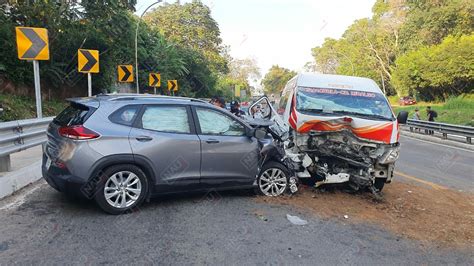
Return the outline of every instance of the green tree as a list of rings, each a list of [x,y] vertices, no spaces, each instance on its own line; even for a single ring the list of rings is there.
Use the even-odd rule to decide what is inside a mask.
[[[262,85],[264,86],[264,90],[266,93],[270,93],[279,94],[283,89],[288,81],[296,75],[297,73],[288,69],[281,67],[277,65],[273,65],[264,77],[262,81]]]
[[[446,37],[440,45],[423,46],[416,50],[407,53],[401,56],[397,59],[392,81],[396,88],[399,95],[411,95],[418,94],[423,100],[444,100],[453,95],[458,95],[464,93],[472,93],[474,86],[474,34],[457,37],[451,36]]]
[[[179,94],[191,96],[206,96],[214,89],[218,75],[212,71],[208,60],[200,50],[174,42],[133,14],[135,1],[120,0],[98,1],[45,1],[18,1],[14,4],[2,8],[0,14],[0,72],[2,76],[16,84],[33,85],[31,63],[16,59],[15,26],[29,26],[44,27],[48,28],[51,60],[41,62],[41,74],[44,92],[51,91],[51,96],[60,98],[86,95],[86,75],[77,72],[77,50],[81,48],[100,50],[100,73],[93,75],[93,85],[94,93],[116,90],[117,64],[134,64],[135,50],[134,36],[137,23],[140,23],[138,39],[139,82],[141,92],[150,91],[147,78],[150,72],[161,72],[164,83],[169,79],[178,79],[180,87]]]
[[[223,55],[224,49],[220,35],[220,31],[217,22],[212,18],[210,9],[200,1],[194,0],[190,3],[187,3],[182,5],[178,2],[171,4],[167,4],[154,10],[146,15],[145,19],[152,28],[158,30],[169,40],[183,47],[189,48],[193,50],[201,52],[209,62],[211,70],[217,73],[226,73],[228,70],[227,62]]]
[[[403,51],[407,51],[412,50],[424,45],[428,45],[439,44],[446,36],[451,35],[469,34],[473,32],[474,28],[474,2],[469,0],[439,0],[435,1],[429,0],[407,0],[406,7],[408,10],[406,20],[401,30],[400,37]]]

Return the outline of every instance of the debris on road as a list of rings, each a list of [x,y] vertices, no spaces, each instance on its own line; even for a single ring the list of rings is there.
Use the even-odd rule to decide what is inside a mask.
[[[309,223],[305,220],[304,220],[297,216],[293,216],[289,214],[286,215],[287,218],[292,224],[297,225],[306,225]]]
[[[254,214],[257,218],[263,221],[267,222],[268,220],[268,219],[264,214],[259,211],[255,211]]]
[[[361,194],[362,193],[351,194],[336,190],[326,193],[322,196],[315,196],[314,189],[306,186],[300,186],[298,193],[289,197],[258,197],[256,201],[274,204],[279,204],[297,208],[301,211],[309,211],[322,218],[339,218],[344,217],[344,221],[349,221],[347,217],[351,214],[350,221],[354,223],[372,224],[407,238],[432,242],[443,245],[457,247],[474,246],[474,219],[474,195],[466,193],[461,193],[456,190],[436,190],[432,188],[405,182],[395,182],[388,189],[384,190],[384,199],[376,202],[369,193]],[[410,190],[414,193],[406,193]]]

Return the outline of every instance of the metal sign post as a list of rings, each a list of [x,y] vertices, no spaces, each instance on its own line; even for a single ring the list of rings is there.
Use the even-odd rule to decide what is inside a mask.
[[[88,77],[88,97],[91,97],[92,95],[92,78],[91,73],[87,73]]]
[[[36,105],[37,117],[42,118],[41,90],[40,81],[39,63],[38,60],[49,60],[50,57],[49,52],[49,46],[48,33],[47,29],[43,28],[27,27],[15,27],[16,35],[18,58],[21,60],[32,60],[33,64],[34,76],[35,91]]]
[[[39,63],[37,60],[33,60],[34,76],[35,92],[36,104],[37,118],[42,118],[42,112],[41,95],[40,76],[39,67]]]

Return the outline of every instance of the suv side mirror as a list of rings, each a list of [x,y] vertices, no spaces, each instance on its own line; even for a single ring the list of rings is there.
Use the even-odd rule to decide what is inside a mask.
[[[260,140],[265,138],[267,134],[267,131],[265,129],[261,128],[256,128],[258,129],[255,129],[254,133],[254,137]]]
[[[407,122],[408,116],[408,112],[404,111],[400,111],[397,116],[397,120],[399,124],[406,124]]]
[[[262,119],[271,119],[272,117],[272,113],[271,104],[267,97],[262,97],[250,106],[248,111],[249,115],[253,118]]]

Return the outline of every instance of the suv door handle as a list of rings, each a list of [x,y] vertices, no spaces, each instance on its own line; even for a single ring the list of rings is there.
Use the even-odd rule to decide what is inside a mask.
[[[145,142],[150,141],[154,138],[147,136],[139,136],[135,138],[137,139],[136,140],[140,141],[141,142]]]
[[[219,143],[219,140],[213,139],[209,139],[205,141],[208,143],[211,144]]]

